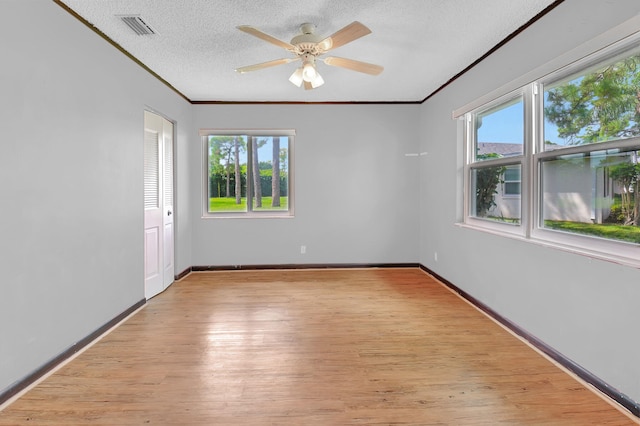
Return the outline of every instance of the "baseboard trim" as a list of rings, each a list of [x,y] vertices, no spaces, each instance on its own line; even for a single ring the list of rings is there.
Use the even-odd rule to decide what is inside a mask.
[[[420,265],[420,269],[432,276],[483,312],[525,340],[540,351],[577,376],[626,409],[635,416],[640,418],[640,403],[635,401],[623,393],[614,388],[587,370],[541,340],[528,332],[513,322],[501,315],[491,308],[471,295],[436,273],[423,265]]]
[[[189,267],[187,268],[178,274],[174,276],[175,281],[177,281],[185,277],[192,271],[192,267]]]
[[[140,307],[146,303],[146,299],[142,299],[118,315],[96,330],[71,346],[22,379],[10,386],[0,394],[0,406],[17,394],[28,387],[42,377],[66,360],[81,350]]]
[[[335,264],[274,264],[238,265],[219,265],[197,266],[192,266],[190,270],[196,272],[209,271],[225,271],[250,270],[307,269],[336,269],[359,268],[417,268],[421,265],[418,263],[337,263]]]

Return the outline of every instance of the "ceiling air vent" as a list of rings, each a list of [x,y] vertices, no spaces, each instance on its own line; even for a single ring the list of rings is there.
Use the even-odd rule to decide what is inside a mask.
[[[122,15],[118,17],[138,35],[151,35],[156,34],[156,31],[150,26],[138,15]]]

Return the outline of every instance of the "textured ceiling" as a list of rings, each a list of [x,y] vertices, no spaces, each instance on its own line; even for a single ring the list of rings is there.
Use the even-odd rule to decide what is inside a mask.
[[[554,2],[550,0],[274,0],[58,0],[110,38],[191,101],[272,102],[420,102]],[[318,34],[328,36],[356,19],[370,28],[373,33],[332,51],[332,55],[378,64],[385,68],[381,75],[373,76],[319,63],[318,68],[326,83],[315,90],[302,90],[287,80],[299,63],[291,63],[240,75],[233,70],[239,67],[293,56],[288,51],[235,29],[240,25],[250,25],[286,42],[297,34],[302,23],[309,22],[316,25]],[[117,15],[139,14],[158,34],[139,37],[121,21]]]

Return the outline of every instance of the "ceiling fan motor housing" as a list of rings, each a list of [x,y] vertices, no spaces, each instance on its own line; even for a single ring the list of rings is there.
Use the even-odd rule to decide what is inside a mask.
[[[315,56],[323,52],[323,49],[317,44],[323,40],[323,38],[315,33],[315,25],[310,23],[305,23],[300,26],[300,31],[301,33],[292,38],[291,43],[296,48],[295,53],[299,55],[310,54]]]

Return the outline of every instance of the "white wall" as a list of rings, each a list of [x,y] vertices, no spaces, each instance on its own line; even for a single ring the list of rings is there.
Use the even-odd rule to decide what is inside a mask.
[[[561,251],[525,242],[458,227],[454,224],[461,219],[462,149],[457,122],[451,119],[452,111],[538,67],[640,12],[640,3],[636,0],[605,1],[597,0],[568,0],[477,66],[422,105],[420,150],[430,152],[420,162],[420,241],[420,262],[469,293],[636,401],[640,401],[640,343],[637,326],[640,322],[640,270]],[[438,252],[438,263],[434,259],[434,252]]]
[[[406,153],[417,153],[417,134],[419,105],[213,105],[195,107],[195,128],[270,128],[295,129],[295,217],[288,219],[202,219],[202,146],[200,140],[190,147],[192,163],[193,263],[198,266],[217,265],[362,263],[417,262],[418,238],[415,228],[418,222],[417,157],[406,157]],[[300,245],[307,245],[307,254],[300,254]]]
[[[0,145],[0,269],[3,274],[0,284],[0,393],[143,298],[143,109],[152,107],[178,122],[177,173],[187,168],[188,154],[181,145],[191,124],[191,105],[177,95],[50,0],[3,0],[0,4],[0,39],[3,45],[0,72],[0,111],[2,134]],[[179,240],[177,269],[191,265],[187,180],[178,183],[177,230]]]

